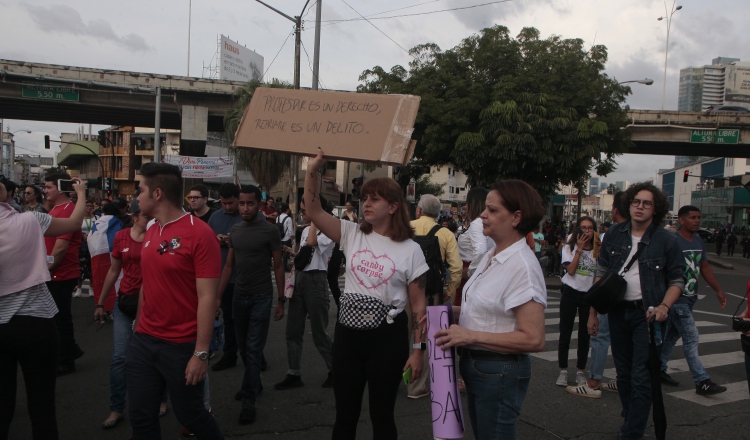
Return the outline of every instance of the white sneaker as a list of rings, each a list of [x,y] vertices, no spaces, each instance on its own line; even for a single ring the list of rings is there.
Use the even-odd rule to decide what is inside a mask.
[[[72,296],[72,297],[77,298],[81,297],[82,293],[82,292],[81,288],[77,288],[74,292]]]
[[[586,379],[584,374],[580,373],[577,373],[576,376],[576,385],[578,386],[582,385],[587,384],[587,379]]]
[[[567,371],[561,371],[558,378],[556,382],[556,385],[566,387],[568,386],[568,375]]]
[[[87,292],[89,293],[81,293],[80,297],[86,298],[91,297],[93,297],[93,294],[91,290],[89,289]]]
[[[617,393],[618,391],[616,379],[607,383],[600,385],[603,390]]]
[[[583,397],[594,398],[601,398],[602,393],[600,389],[595,390],[590,388],[587,384],[576,386],[568,386],[566,389],[568,393],[579,396]]]

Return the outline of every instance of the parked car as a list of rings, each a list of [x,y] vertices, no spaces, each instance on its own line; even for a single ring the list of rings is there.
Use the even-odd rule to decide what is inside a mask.
[[[704,229],[698,229],[697,233],[705,243],[714,243],[715,241],[715,234],[711,231]]]

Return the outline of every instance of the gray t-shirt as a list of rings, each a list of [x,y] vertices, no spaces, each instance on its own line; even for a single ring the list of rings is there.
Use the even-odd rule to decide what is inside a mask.
[[[259,219],[252,223],[242,222],[232,227],[229,239],[229,247],[233,249],[235,254],[235,271],[236,277],[234,294],[239,295],[271,294],[273,289],[271,273],[272,263],[272,252],[281,248],[281,242],[278,229],[274,224]]]

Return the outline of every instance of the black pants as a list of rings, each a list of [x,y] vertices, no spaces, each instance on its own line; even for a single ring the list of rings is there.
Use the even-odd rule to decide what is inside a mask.
[[[328,284],[332,294],[338,310],[340,307],[341,290],[338,283],[340,268],[344,255],[339,249],[335,249],[331,256],[328,266],[328,271],[327,276]]]
[[[568,363],[568,354],[576,313],[579,315],[578,336],[577,361],[576,367],[580,370],[584,370],[586,365],[588,355],[590,338],[587,328],[590,306],[585,302],[583,298],[586,292],[578,291],[563,283],[560,305],[560,317],[559,330],[560,332],[558,350],[558,363],[560,369],[567,369]]]
[[[125,367],[126,371],[128,404],[134,440],[153,439],[161,439],[158,412],[166,388],[168,392],[177,421],[195,434],[197,439],[223,439],[223,435],[216,420],[204,406],[203,400],[204,392],[204,380],[194,385],[186,385],[185,370],[188,363],[193,357],[196,341],[185,343],[173,343],[141,333],[134,333],[129,346]]]
[[[223,293],[221,301],[221,308],[223,317],[224,329],[224,337],[223,356],[232,359],[237,359],[238,348],[234,322],[232,314],[232,303],[235,284],[230,282]]]
[[[283,267],[285,271],[288,271],[288,267],[289,253],[285,251],[283,251],[283,246],[287,246],[291,248],[292,242],[291,238],[290,240],[284,241],[281,242],[282,246],[282,261]]]
[[[723,243],[719,242],[716,242],[716,250],[717,256],[719,256],[721,255],[721,251],[722,249]]]
[[[59,311],[54,318],[59,337],[59,361],[60,365],[70,366],[74,364],[77,351],[80,350],[77,346],[74,335],[74,330],[71,307],[72,297],[73,292],[77,285],[78,279],[70,279],[61,281],[50,281],[46,283],[48,288]]]
[[[727,255],[729,256],[733,256],[735,248],[735,245],[733,244],[727,244]]]
[[[370,418],[372,424],[374,440],[392,440],[398,437],[394,416],[395,403],[402,374],[402,369],[409,355],[408,324],[407,314],[402,312],[395,319],[393,324],[387,324],[385,320],[376,330],[353,330],[336,323],[333,351],[333,363],[334,391],[336,403],[336,417],[332,439],[337,440],[354,440],[360,414],[365,385],[368,385]]]
[[[18,364],[23,374],[32,429],[33,440],[50,439],[58,439],[58,434],[55,409],[55,395],[58,348],[58,334],[54,319],[39,318],[26,316],[14,316],[8,323],[0,325],[0,439],[4,440],[8,439],[9,429],[15,410]]]

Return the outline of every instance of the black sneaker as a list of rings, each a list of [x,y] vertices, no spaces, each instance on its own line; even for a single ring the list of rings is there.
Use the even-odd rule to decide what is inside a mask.
[[[239,424],[250,424],[254,422],[256,418],[256,411],[255,404],[250,402],[243,402],[242,407],[239,418]]]
[[[285,390],[291,388],[301,387],[305,384],[301,381],[301,376],[287,374],[284,380],[274,385],[274,389],[279,390]]]
[[[267,370],[268,366],[268,364],[264,356],[263,356],[261,360],[260,370],[261,372],[265,372]]]
[[[226,369],[231,368],[236,366],[237,359],[225,355],[217,362],[211,367],[213,371],[221,371]]]
[[[324,382],[323,381],[322,387],[327,388],[333,388],[334,384],[333,379],[332,372],[329,371],[327,378]]]
[[[76,360],[82,357],[85,353],[80,347],[76,344],[74,348],[74,359],[76,359]]]
[[[707,379],[696,385],[696,394],[701,395],[712,395],[722,393],[728,390],[726,387],[719,385],[713,382],[709,379]]]
[[[662,384],[665,384],[671,386],[675,386],[673,387],[679,386],[679,381],[678,381],[674,379],[668,374],[664,370],[660,370],[660,380]]]

